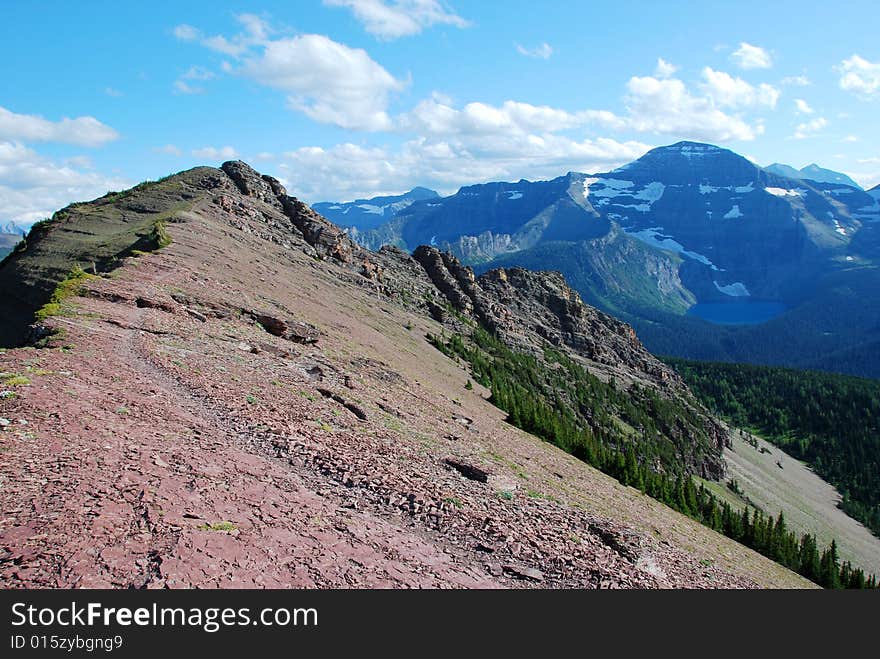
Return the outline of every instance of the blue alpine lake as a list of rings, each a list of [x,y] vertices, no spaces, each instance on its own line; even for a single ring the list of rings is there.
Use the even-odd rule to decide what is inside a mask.
[[[726,302],[708,302],[696,304],[687,311],[687,315],[694,316],[715,324],[728,325],[754,325],[764,323],[781,314],[786,310],[786,306],[780,302],[772,301],[750,300],[746,299]]]

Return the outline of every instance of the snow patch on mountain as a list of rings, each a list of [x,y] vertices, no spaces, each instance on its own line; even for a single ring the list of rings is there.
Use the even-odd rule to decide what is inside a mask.
[[[626,234],[656,248],[673,252],[695,260],[711,268],[712,270],[719,271],[719,268],[712,263],[708,258],[701,254],[688,250],[671,236],[665,234],[663,227],[653,227],[637,231],[623,229]]]
[[[736,282],[726,285],[721,285],[716,281],[713,280],[714,285],[719,292],[732,297],[749,297],[751,295],[746,286],[741,282]]]
[[[793,196],[791,197],[803,196],[807,191],[800,188],[794,189],[786,189],[774,187],[766,187],[765,190],[766,192],[775,196],[780,197]]]
[[[508,200],[517,200],[523,198],[523,194],[520,191],[516,190],[514,191],[509,191],[506,193],[508,196]]]
[[[677,151],[682,155],[689,158],[702,157],[719,152],[719,148],[711,145],[695,144],[685,144],[678,147]]]
[[[636,199],[647,201],[653,203],[662,198],[665,190],[665,184],[656,181],[650,183],[635,195],[634,195]]]
[[[613,206],[617,208],[626,208],[645,213],[650,212],[652,204],[662,198],[666,188],[664,184],[656,181],[649,183],[638,190],[634,189],[635,184],[631,181],[616,179],[586,178],[583,183],[585,199],[593,197],[595,206]],[[611,201],[612,198],[627,198],[648,203],[628,204]]]
[[[739,205],[733,205],[730,211],[729,211],[724,215],[724,219],[735,219],[743,217],[743,214],[740,209]]]

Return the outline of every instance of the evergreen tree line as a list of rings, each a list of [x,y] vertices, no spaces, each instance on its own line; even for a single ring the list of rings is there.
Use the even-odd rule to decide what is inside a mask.
[[[682,420],[696,421],[696,412],[681,403],[666,400],[643,388],[622,392],[612,382],[606,384],[557,351],[547,348],[544,361],[513,351],[483,328],[477,328],[467,343],[461,335],[428,336],[429,342],[449,356],[469,363],[475,380],[492,391],[490,402],[508,413],[508,422],[555,445],[605,473],[717,531],[749,547],[826,588],[876,588],[876,578],[839,559],[836,542],[820,551],[816,538],[808,533],[800,537],[788,529],[782,513],[775,520],[758,510],[735,512],[728,502],[721,502],[703,486],[696,486],[680,459],[684,438],[680,429]],[[671,432],[678,427],[679,441],[671,440],[663,432]]]
[[[816,472],[840,491],[843,497],[840,507],[849,515],[865,524],[874,534],[880,537],[880,382],[837,374],[741,364],[696,362],[676,359],[667,359],[707,407],[736,426],[749,429],[812,467]]]

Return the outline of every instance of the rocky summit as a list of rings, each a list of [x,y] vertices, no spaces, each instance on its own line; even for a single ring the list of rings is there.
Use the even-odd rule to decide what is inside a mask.
[[[540,364],[543,373],[582,368],[614,402],[581,408],[576,418],[586,427],[618,427],[639,448],[650,430],[632,426],[623,409],[674,404],[682,413],[655,455],[656,467],[715,480],[723,475],[724,432],[673,371],[645,350],[631,327],[586,304],[559,273],[497,267],[478,276],[454,255],[427,244],[409,253],[392,246],[372,251],[242,161],[201,167],[57,212],[0,265],[0,293],[11,302],[4,321],[2,420],[0,579],[9,587],[804,587],[808,581],[592,468],[579,459],[511,425],[463,361],[435,347],[482,327],[523,364]]]

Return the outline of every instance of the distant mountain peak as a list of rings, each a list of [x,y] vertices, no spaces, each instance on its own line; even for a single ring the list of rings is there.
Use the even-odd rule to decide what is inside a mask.
[[[414,203],[436,199],[440,197],[437,192],[425,187],[418,186],[403,194],[376,197],[365,199],[358,199],[348,202],[320,202],[313,204],[312,208],[338,225],[344,227],[360,231],[372,229],[392,219],[399,212]]]
[[[711,144],[689,141],[681,141],[671,145],[654,148],[635,161],[615,170],[610,174],[624,174],[629,178],[657,181],[661,175],[664,181],[673,184],[697,184],[707,180],[707,176],[712,180],[730,179],[740,183],[757,180],[760,168],[744,157],[728,149]]]
[[[847,175],[839,172],[822,167],[815,163],[806,166],[799,170],[789,165],[780,163],[775,163],[765,168],[764,170],[776,175],[797,180],[806,180],[824,183],[837,184],[844,185],[858,189],[862,189],[860,185]]]

